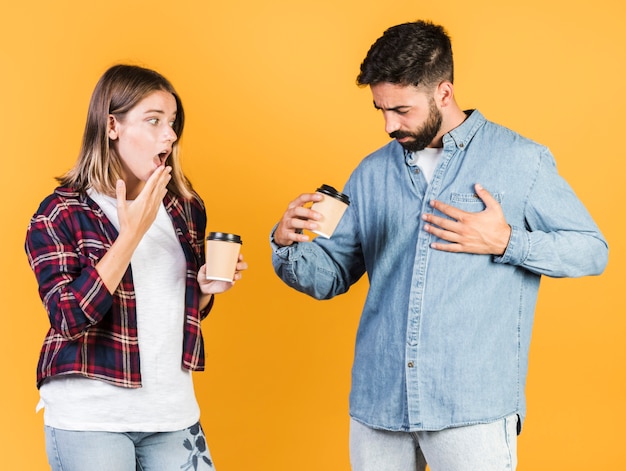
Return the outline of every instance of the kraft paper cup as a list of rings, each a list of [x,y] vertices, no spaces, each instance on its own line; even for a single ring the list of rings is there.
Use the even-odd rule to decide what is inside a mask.
[[[219,232],[210,232],[206,239],[206,279],[232,282],[234,278],[242,241],[240,236],[235,234]]]
[[[331,186],[323,184],[316,191],[324,196],[323,200],[314,203],[310,208],[322,214],[322,219],[317,221],[318,229],[311,231],[314,233],[325,238],[330,238],[335,230],[340,220],[350,203],[348,196],[338,191]]]

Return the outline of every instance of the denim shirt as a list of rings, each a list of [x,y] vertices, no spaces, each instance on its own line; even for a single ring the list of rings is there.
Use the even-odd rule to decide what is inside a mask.
[[[533,318],[541,274],[553,277],[576,277],[601,273],[607,263],[608,247],[592,218],[566,182],[558,174],[550,150],[486,119],[475,109],[462,124],[443,136],[443,154],[429,185],[417,167],[412,167],[402,147],[395,140],[365,158],[351,175],[344,189],[352,202],[331,239],[319,239],[282,248],[272,243],[274,270],[286,284],[319,300],[342,294],[366,272],[370,285],[357,332],[350,398],[350,416],[374,428],[401,431],[436,430],[457,426],[489,422],[516,413],[523,419],[526,411],[524,391]],[[428,202],[435,199],[472,213],[486,209],[472,188],[479,182],[497,199],[512,230],[508,247],[502,256],[442,252],[429,247],[436,238],[423,230],[422,214],[435,212]]]

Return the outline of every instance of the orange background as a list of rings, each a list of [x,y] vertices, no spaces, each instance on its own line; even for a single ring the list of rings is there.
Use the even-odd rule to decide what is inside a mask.
[[[452,36],[456,60],[456,94],[462,108],[478,107],[487,117],[551,147],[561,171],[581,197],[610,241],[610,265],[602,277],[567,280],[543,279],[531,352],[528,392],[529,414],[519,442],[519,471],[626,470],[623,441],[626,416],[626,323],[623,291],[626,278],[624,204],[625,147],[623,143],[625,98],[626,8],[621,0],[504,2],[492,0],[430,2],[354,0],[119,1],[83,2],[66,0],[55,2],[3,2],[0,33],[2,172],[1,200],[2,302],[0,468],[46,470],[41,414],[36,415],[35,365],[47,323],[22,246],[29,217],[55,184],[53,177],[71,167],[78,152],[89,98],[98,77],[113,63],[131,62],[157,69],[173,82],[185,104],[188,122],[183,140],[185,171],[207,203],[210,230],[242,233],[249,270],[233,291],[220,296],[205,326],[208,371],[196,375],[197,393],[203,413],[202,418],[218,471],[349,470],[347,397],[355,331],[366,288],[365,280],[338,299],[319,303],[289,289],[276,278],[271,268],[268,233],[291,199],[324,183],[341,187],[361,157],[388,141],[381,116],[372,108],[370,92],[354,85],[358,67],[371,43],[390,25],[423,17],[445,25]]]

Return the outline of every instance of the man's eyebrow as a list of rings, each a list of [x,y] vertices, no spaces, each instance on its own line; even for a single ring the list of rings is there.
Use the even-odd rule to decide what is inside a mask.
[[[409,105],[400,105],[395,107],[384,109],[387,111],[398,111],[402,109],[407,109],[412,107]],[[383,108],[377,105],[375,101],[373,103],[375,109],[378,110],[383,110]]]

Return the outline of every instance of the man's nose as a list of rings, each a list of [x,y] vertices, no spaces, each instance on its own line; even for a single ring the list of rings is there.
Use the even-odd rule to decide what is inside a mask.
[[[385,115],[384,120],[385,118],[385,130],[387,134],[390,134],[400,129],[400,124],[397,119],[395,119],[391,116]]]

